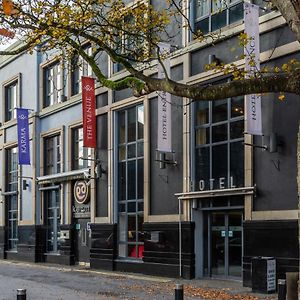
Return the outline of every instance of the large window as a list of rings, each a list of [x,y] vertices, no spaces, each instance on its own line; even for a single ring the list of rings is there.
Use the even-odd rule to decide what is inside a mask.
[[[78,56],[73,57],[72,63],[71,82],[71,94],[72,96],[77,94],[81,92],[81,77],[84,76],[92,76],[92,69],[90,65],[80,56],[76,55]],[[92,53],[92,49],[90,46],[85,48],[85,52],[89,55],[93,54]]]
[[[233,98],[211,102],[197,102],[195,105],[195,190],[203,190],[231,188],[244,186],[244,97]]]
[[[56,135],[54,136],[48,137],[44,139],[44,175],[48,175],[58,173],[62,172],[61,171],[61,150],[60,139],[60,135]]]
[[[83,147],[83,129],[81,126],[80,128],[76,128],[72,130],[72,168],[73,170],[85,168],[89,167],[91,164],[91,148],[89,148]]]
[[[118,132],[117,136],[118,146],[118,221],[118,249],[119,257],[123,257],[135,259],[137,258],[141,259],[143,255],[143,234],[142,230],[144,203],[143,199],[144,189],[143,183],[144,181],[144,158],[143,160],[144,152],[143,136],[144,128],[144,113],[143,106],[137,106],[118,113]]]
[[[14,81],[14,82],[9,84],[4,87],[5,91],[5,121],[8,121],[13,119],[16,118],[16,113],[18,94],[18,81]]]
[[[6,151],[6,192],[7,196],[5,198],[7,205],[7,215],[8,237],[8,250],[17,250],[18,234],[18,208],[17,201],[18,179],[18,166],[17,147],[14,148],[8,149]]]
[[[59,61],[49,65],[43,68],[43,87],[44,107],[47,107],[52,105],[63,101],[64,100],[63,89],[63,74],[62,67]]]
[[[229,24],[231,24],[243,18],[243,1],[239,0],[193,0],[194,2],[195,29],[195,31],[200,30],[205,34],[209,32],[217,30]]]

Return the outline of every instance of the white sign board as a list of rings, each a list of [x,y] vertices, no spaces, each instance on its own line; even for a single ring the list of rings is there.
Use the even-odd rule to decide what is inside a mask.
[[[260,58],[259,35],[259,7],[255,5],[248,3],[244,3],[244,14],[245,32],[247,35],[248,41],[246,45],[244,50],[245,60],[245,65],[246,77],[252,77],[260,71],[260,63],[259,58]],[[262,128],[261,105],[261,96],[256,94],[245,95],[246,103],[246,132],[250,134],[257,135],[262,135]]]
[[[157,150],[163,152],[172,152],[171,131],[171,95],[168,93],[162,91],[158,93],[158,127],[157,146]],[[167,58],[163,60],[164,70],[161,64],[158,64],[158,78],[166,78],[165,71],[169,77],[170,73],[170,60],[171,59]],[[163,56],[170,52],[170,45],[161,43],[160,45],[160,54]]]
[[[269,259],[271,260],[267,260],[267,291],[275,291],[276,289],[276,263],[275,259]]]

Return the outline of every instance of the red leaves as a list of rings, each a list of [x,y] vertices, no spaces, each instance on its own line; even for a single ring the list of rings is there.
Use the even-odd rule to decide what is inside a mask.
[[[18,11],[19,10],[15,9],[14,4],[12,0],[2,0],[2,8],[5,15],[10,16],[17,13]]]
[[[0,35],[5,36],[3,37],[14,38],[15,34],[15,33],[6,29],[2,28],[0,28]]]

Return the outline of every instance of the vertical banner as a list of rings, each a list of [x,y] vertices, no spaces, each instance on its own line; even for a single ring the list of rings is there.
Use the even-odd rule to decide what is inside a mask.
[[[161,152],[172,152],[171,129],[171,95],[168,93],[162,91],[158,93],[158,131],[157,150]],[[170,45],[161,43],[160,45],[160,55],[167,55],[170,51]],[[167,75],[170,75],[170,59],[166,57],[163,62]],[[165,73],[163,67],[158,63],[158,78],[165,78]]]
[[[30,165],[30,151],[29,132],[28,113],[28,109],[18,108],[17,109],[17,121],[18,141],[18,151],[19,165]]]
[[[259,60],[260,56],[259,39],[259,7],[255,5],[248,3],[244,3],[244,14],[245,32],[247,36],[248,40],[244,50],[245,58],[245,65],[246,77],[252,77],[256,73],[260,71],[260,64]],[[262,135],[261,96],[256,94],[245,95],[246,103],[246,132],[253,135]]]
[[[96,118],[95,111],[96,107],[95,88],[95,83],[93,78],[87,77],[82,77],[82,99],[83,121],[83,146],[85,147],[96,148]]]

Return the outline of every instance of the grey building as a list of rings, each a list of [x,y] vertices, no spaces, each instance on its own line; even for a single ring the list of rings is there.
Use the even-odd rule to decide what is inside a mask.
[[[56,53],[42,53],[37,51],[30,55],[25,53],[16,57],[2,58],[0,65],[1,102],[2,108],[0,134],[0,144],[2,172],[0,214],[0,246],[2,258],[66,264],[84,264],[94,268],[190,278],[215,277],[243,279],[245,285],[251,285],[251,259],[256,256],[271,256],[277,259],[277,277],[284,277],[285,271],[298,270],[299,260],[298,247],[298,206],[296,176],[296,146],[300,109],[298,96],[286,95],[286,101],[279,101],[276,94],[263,96],[263,137],[253,137],[244,133],[244,97],[239,97],[204,103],[199,103],[172,96],[172,126],[173,154],[157,154],[157,93],[135,98],[130,90],[113,91],[96,84],[97,150],[83,148],[81,93],[81,75],[94,76],[84,61],[78,68],[70,68],[70,62],[58,60]],[[239,58],[243,51],[238,45],[238,35],[244,30],[242,1],[232,1],[222,13],[216,15],[213,1],[183,0],[184,11],[195,28],[199,28],[206,32],[221,30],[221,39],[216,43],[194,41],[184,18],[171,43],[176,49],[171,54],[171,78],[184,83],[213,83],[231,79],[212,71],[206,71],[205,66],[214,56],[225,63],[235,62],[242,67],[245,61]],[[261,64],[267,66],[281,64],[299,56],[299,45],[278,12],[261,10],[260,22]],[[30,116],[31,166],[18,166],[15,107],[32,108]],[[104,73],[116,80],[127,75],[103,53],[97,58]],[[149,75],[155,75],[158,70],[155,66],[147,71]],[[164,9],[161,1],[151,1],[154,6]],[[85,191],[81,200],[76,190]]]

